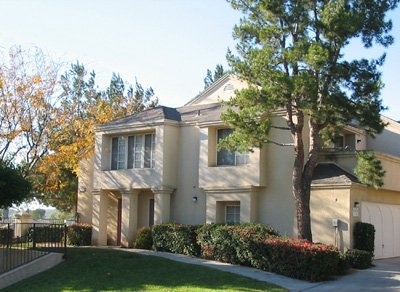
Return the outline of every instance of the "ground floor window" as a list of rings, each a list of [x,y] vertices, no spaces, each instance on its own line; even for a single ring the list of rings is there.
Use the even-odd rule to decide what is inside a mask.
[[[225,222],[228,223],[240,223],[240,206],[239,204],[237,205],[226,205],[225,210]]]

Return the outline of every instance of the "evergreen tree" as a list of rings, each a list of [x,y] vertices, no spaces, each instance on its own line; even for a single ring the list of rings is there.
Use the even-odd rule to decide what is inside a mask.
[[[220,78],[225,74],[227,73],[224,69],[222,65],[218,64],[215,69],[213,74],[210,69],[207,69],[206,77],[204,79],[204,85],[205,83],[204,89],[208,88],[210,86],[216,81]]]
[[[326,1],[294,0],[228,0],[234,9],[242,11],[244,15],[239,25],[234,28],[234,37],[239,41],[237,47],[238,56],[228,51],[227,57],[234,74],[249,84],[248,88],[241,90],[227,103],[228,109],[222,119],[236,130],[222,146],[244,150],[256,147],[261,147],[268,142],[283,145],[281,141],[270,140],[270,129],[290,131],[294,156],[292,178],[292,189],[296,204],[298,237],[312,241],[310,210],[310,189],[313,172],[317,163],[319,150],[322,146],[321,138],[324,134],[335,132],[351,121],[356,121],[362,129],[372,136],[382,131],[384,125],[380,118],[380,111],[384,108],[379,94],[382,87],[380,67],[384,63],[385,56],[372,60],[363,59],[347,60],[343,59],[343,51],[352,39],[359,38],[366,48],[376,45],[389,46],[394,42],[390,33],[392,22],[385,18],[386,13],[397,6],[398,1],[344,0]],[[279,110],[283,112],[288,127],[276,127],[271,118],[271,114]],[[303,131],[309,131],[308,135],[304,135]]]

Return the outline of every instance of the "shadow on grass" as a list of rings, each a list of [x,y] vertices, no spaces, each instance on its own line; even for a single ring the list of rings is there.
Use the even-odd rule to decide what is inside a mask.
[[[154,256],[149,256],[115,250],[91,248],[69,248],[67,252],[67,260],[56,267],[3,289],[2,291],[83,291],[87,292],[96,291],[221,291],[287,291],[273,285],[210,268],[177,262]]]

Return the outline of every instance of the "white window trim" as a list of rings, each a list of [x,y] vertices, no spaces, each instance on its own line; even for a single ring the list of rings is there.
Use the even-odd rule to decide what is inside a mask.
[[[115,169],[112,168],[113,154],[113,149],[111,149],[111,155],[110,159],[111,163],[110,168],[111,170],[132,169],[143,169],[154,168],[155,164],[154,154],[155,150],[155,133],[145,133],[141,134],[115,136],[111,138],[111,148],[113,147],[112,142],[114,138],[118,138],[117,164]],[[150,150],[149,158],[150,162],[150,167],[144,167],[145,163],[145,147],[146,135],[151,135]],[[135,159],[136,141],[138,136],[142,137],[141,145],[139,153],[140,157],[140,167],[135,167]],[[129,138],[134,136],[133,141],[133,146],[132,159],[133,157],[132,167],[128,167],[129,145]],[[124,142],[124,154],[122,155],[120,151],[120,144],[122,139]],[[120,156],[124,156],[123,157],[123,161],[120,161]]]
[[[216,150],[215,155],[216,155],[215,159],[216,163],[216,166],[222,167],[227,166],[235,166],[244,165],[249,163],[249,156],[247,151],[245,152],[243,152],[235,151],[234,156],[234,164],[218,164],[218,154],[219,150],[217,149],[219,141],[218,136],[220,130],[231,129],[229,128],[218,128],[215,133],[216,137]],[[238,163],[238,157],[240,157],[240,156],[244,157],[244,162],[242,163]]]
[[[226,205],[225,206],[225,223],[240,223],[240,204],[228,204]],[[239,213],[236,213],[236,209],[235,208],[235,213],[229,214],[232,215],[236,218],[237,215],[238,217],[238,221],[235,220],[234,222],[228,222],[227,218],[228,212],[228,207],[239,207]]]

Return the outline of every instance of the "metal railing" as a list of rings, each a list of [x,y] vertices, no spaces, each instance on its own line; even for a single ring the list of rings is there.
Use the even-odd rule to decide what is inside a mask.
[[[2,227],[0,231],[0,274],[11,270],[17,267],[25,264],[51,252],[63,253],[63,256],[66,257],[67,248],[67,228],[66,224],[32,223],[8,223],[6,228]]]

